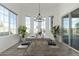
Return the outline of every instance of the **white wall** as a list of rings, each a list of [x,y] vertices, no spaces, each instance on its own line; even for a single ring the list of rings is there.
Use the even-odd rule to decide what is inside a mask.
[[[19,36],[17,35],[9,35],[11,36],[6,36],[0,37],[0,53],[9,48],[15,44],[19,42]]]

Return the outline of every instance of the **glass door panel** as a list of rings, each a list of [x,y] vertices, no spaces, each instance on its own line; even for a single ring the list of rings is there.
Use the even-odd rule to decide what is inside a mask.
[[[72,31],[72,35],[71,46],[76,49],[79,50],[79,8],[77,9],[72,12],[71,13],[71,23],[72,29],[71,27]]]
[[[73,11],[74,12],[69,13],[69,18],[67,15],[63,17],[63,25],[62,23],[63,27],[63,32],[61,33],[63,33],[62,37],[63,35],[62,39],[63,37],[63,42],[64,42],[74,48],[78,50],[79,50],[79,8]]]
[[[77,49],[78,51],[79,49],[79,18],[72,18],[72,41],[71,42],[72,46],[71,44],[72,47]]]
[[[64,43],[69,44],[69,35],[70,37],[69,30],[69,19],[68,15],[67,15],[63,17],[63,41]]]

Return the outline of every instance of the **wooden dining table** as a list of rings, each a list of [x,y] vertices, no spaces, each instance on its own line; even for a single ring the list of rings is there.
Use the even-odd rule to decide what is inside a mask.
[[[39,39],[37,40],[33,40],[31,44],[28,48],[27,51],[28,55],[38,55],[47,54],[44,52],[48,51],[48,47],[49,49],[48,45],[48,41],[43,39]]]

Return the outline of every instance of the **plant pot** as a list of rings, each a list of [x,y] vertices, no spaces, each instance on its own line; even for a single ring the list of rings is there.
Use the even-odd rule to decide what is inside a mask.
[[[27,41],[25,40],[27,39],[23,38],[20,40],[24,43]]]
[[[56,44],[60,43],[59,42],[59,37],[58,34],[55,38],[54,36]]]

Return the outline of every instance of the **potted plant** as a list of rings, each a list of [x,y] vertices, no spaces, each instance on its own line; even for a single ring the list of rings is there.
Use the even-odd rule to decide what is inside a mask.
[[[19,33],[21,37],[21,41],[25,40],[24,39],[26,34],[26,28],[27,30],[26,26],[19,26],[18,30],[18,34]],[[22,39],[23,39],[24,40],[22,40]]]
[[[51,29],[51,33],[52,33],[56,41],[57,40],[58,41],[57,39],[59,34],[60,34],[60,30],[59,26],[53,26]]]
[[[42,32],[41,31],[37,33],[40,35],[41,37]]]

